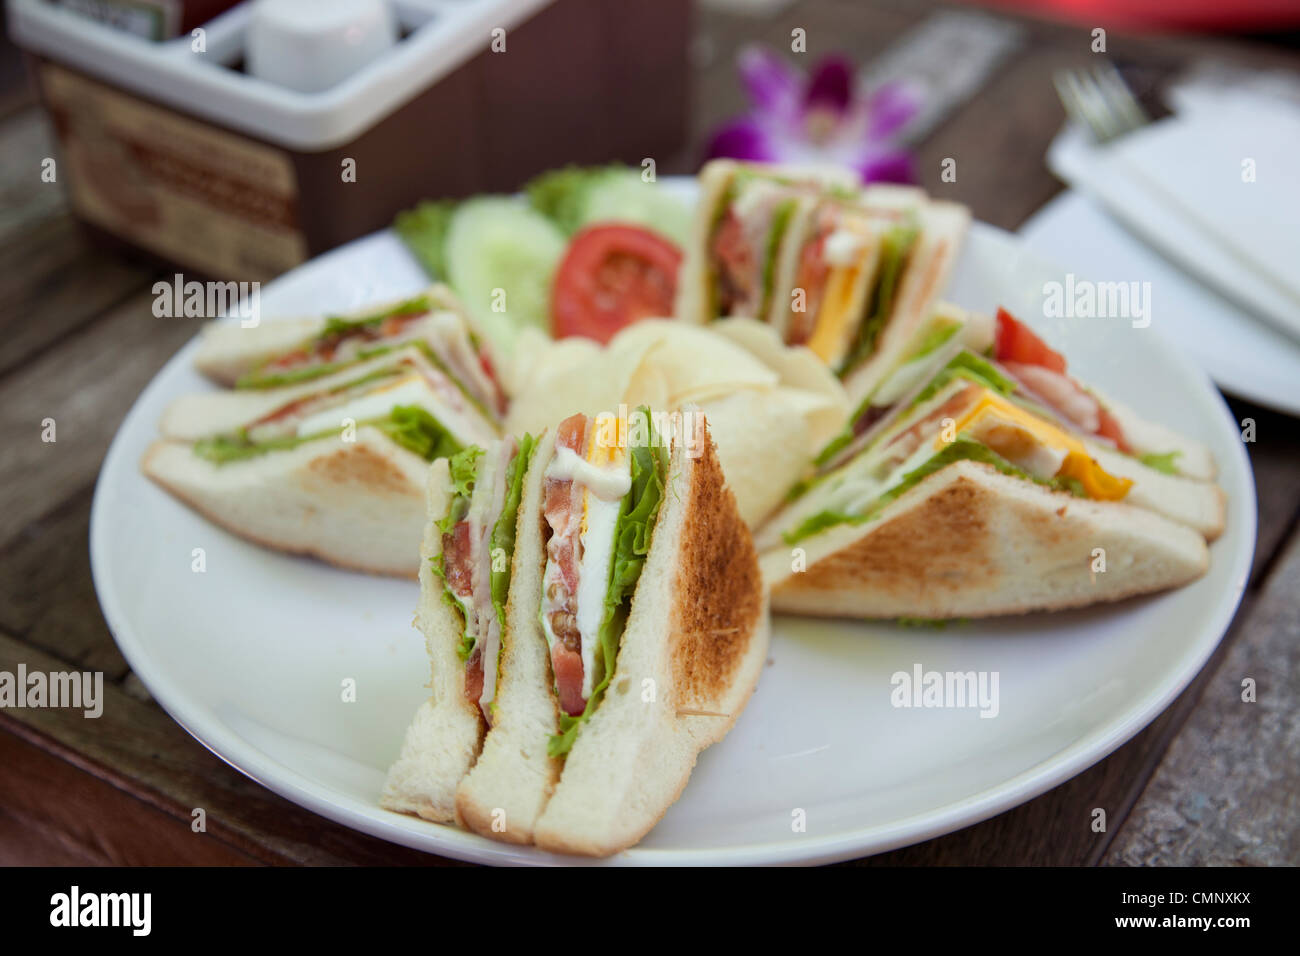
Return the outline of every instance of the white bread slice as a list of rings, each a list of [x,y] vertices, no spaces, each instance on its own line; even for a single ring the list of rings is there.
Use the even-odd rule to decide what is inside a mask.
[[[1173,451],[1179,452],[1173,463],[1180,474],[1190,478],[1211,480],[1217,475],[1217,467],[1210,448],[1202,443],[1186,437],[1159,423],[1145,420],[1129,407],[1102,393],[1092,385],[1086,387],[1118,421],[1128,443],[1140,453],[1164,454]]]
[[[1078,607],[1182,586],[1202,575],[1208,567],[1208,548],[1198,532],[1132,505],[1080,499],[1002,474],[982,463],[959,461],[931,475],[886,507],[876,519],[858,526],[835,526],[792,547],[777,547],[764,554],[762,563],[774,610],[820,616],[872,618],[916,617],[931,619],[986,616]],[[1105,571],[1094,572],[1095,549],[1104,549]],[[804,571],[792,571],[795,548],[802,549]]]
[[[1128,504],[1157,513],[1194,529],[1211,541],[1220,536],[1224,529],[1226,518],[1226,496],[1220,487],[1211,482],[1162,473],[1143,464],[1138,460],[1099,442],[1084,438],[1084,445],[1095,460],[1108,472],[1118,477],[1131,479],[1134,483],[1123,500]]]
[[[685,786],[700,751],[725,736],[751,695],[766,659],[769,636],[767,603],[752,542],[724,480],[702,416],[694,412],[689,443],[678,436],[673,448],[666,493],[621,642],[616,671],[603,702],[578,735],[552,797],[535,828],[535,844],[548,851],[607,856],[636,843],[657,823]]]
[[[354,441],[345,441],[342,435],[305,442],[298,447],[220,465],[196,456],[190,444],[158,441],[147,450],[141,465],[143,473],[216,524],[261,545],[290,553],[309,555],[340,566],[378,574],[415,577],[421,528],[424,522],[424,485],[429,463],[395,443],[373,427],[358,428]]]
[[[516,541],[502,643],[494,723],[488,733],[476,764],[457,788],[455,805],[458,821],[467,828],[494,839],[517,844],[532,844],[534,824],[551,796],[563,763],[547,754],[549,737],[559,732],[559,715],[547,645],[538,614],[546,556],[543,540],[543,477],[555,451],[554,439],[543,433],[535,450],[524,485],[516,528]]]
[[[453,822],[456,787],[473,764],[481,746],[484,724],[479,708],[465,696],[465,664],[456,653],[464,628],[459,612],[444,600],[442,579],[433,571],[433,559],[441,554],[441,534],[436,522],[446,515],[451,499],[449,492],[450,474],[447,460],[439,458],[427,472],[427,519],[419,552],[421,593],[414,622],[423,635],[431,664],[430,697],[420,705],[408,729],[398,759],[389,770],[379,802],[385,809],[414,814],[437,823]]]
[[[743,169],[765,175],[850,189],[858,186],[858,173],[845,167],[822,164],[773,164],[745,163],[727,159],[715,159],[705,164],[698,174],[699,192],[693,225],[678,274],[677,291],[673,314],[675,318],[699,324],[711,321],[719,316],[709,314],[710,290],[709,243],[720,206],[736,173]],[[773,285],[774,295],[788,294],[778,282]]]
[[[740,165],[733,160],[715,160],[705,164],[698,175],[699,195],[696,204],[693,223],[683,259],[678,272],[674,315],[677,319],[699,324],[706,323],[717,317],[709,313],[710,294],[709,242],[719,206]]]
[[[970,222],[970,209],[959,204],[947,202],[926,202],[918,208],[920,232],[910,253],[895,295],[891,310],[870,357],[844,376],[844,384],[852,405],[856,407],[899,362],[921,326],[933,314],[934,306],[946,287]]]
[[[271,359],[295,350],[319,333],[324,323],[324,318],[288,318],[262,322],[247,328],[235,321],[219,320],[208,322],[200,329],[200,345],[195,360],[197,370],[215,383],[227,387],[233,387],[240,378],[252,369]]]
[[[797,280],[800,260],[803,249],[813,232],[818,203],[806,197],[801,196],[782,237],[773,272],[772,290],[767,315],[763,317],[776,332],[782,342],[786,339],[791,310],[791,293]]]
[[[200,331],[200,347],[195,359],[195,368],[215,383],[232,388],[239,378],[268,360],[295,350],[320,333],[324,328],[329,317],[321,316],[269,319],[247,328],[238,322],[223,320],[208,322]],[[377,313],[422,295],[428,298],[433,309],[455,311],[469,322],[469,317],[452,290],[444,284],[436,283],[417,293],[371,304],[333,315],[340,318],[354,319]]]
[[[409,347],[365,360],[320,378],[292,385],[265,389],[212,392],[182,395],[167,406],[158,428],[165,439],[193,441],[212,436],[231,433],[294,402],[357,382],[369,374],[391,367],[400,361],[409,361],[415,369],[432,369],[425,356],[417,348]],[[425,397],[420,403],[462,444],[484,443],[498,437],[498,428],[457,390],[452,403],[425,382]],[[380,380],[366,387],[365,392],[386,387]],[[345,405],[339,407],[340,418],[346,414]]]

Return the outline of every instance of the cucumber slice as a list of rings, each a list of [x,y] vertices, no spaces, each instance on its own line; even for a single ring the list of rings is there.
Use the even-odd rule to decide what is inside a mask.
[[[657,182],[644,182],[637,172],[605,176],[590,186],[584,202],[582,219],[584,225],[599,222],[627,222],[645,226],[660,233],[679,245],[685,245],[691,228],[692,212],[685,203],[663,190]]]
[[[566,248],[566,238],[549,220],[529,208],[519,198],[485,197],[465,201],[455,212],[447,233],[445,250],[448,281],[483,328],[507,354],[512,353],[514,340],[519,330],[528,324],[549,331],[550,290],[554,270]]]

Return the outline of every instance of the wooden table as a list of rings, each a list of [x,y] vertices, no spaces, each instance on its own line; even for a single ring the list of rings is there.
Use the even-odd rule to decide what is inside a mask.
[[[107,445],[133,400],[165,361],[196,331],[196,321],[152,317],[151,268],[90,246],[70,216],[60,187],[39,182],[40,159],[52,153],[48,129],[5,42],[0,64],[0,478],[0,671],[94,669],[105,673],[105,710],[96,722],[56,709],[0,711],[0,863],[351,863],[422,864],[450,862],[363,836],[288,803],[231,769],[193,740],[158,707],[130,671],[104,625],[92,587],[87,552],[88,517],[96,474]],[[1247,595],[1231,631],[1192,685],[1147,729],[1103,762],[1028,804],[951,835],[863,861],[872,864],[1264,864],[1300,862],[1300,640],[1300,421],[1231,399],[1237,419],[1254,418],[1258,441],[1248,446],[1259,493],[1259,540]],[[1012,230],[1061,187],[1043,165],[1044,150],[1062,120],[1049,77],[1054,68],[1089,62],[1087,30],[1024,20],[1029,43],[919,148],[926,188],[969,204],[978,218]],[[783,48],[796,25],[807,30],[809,57],[840,48],[865,63],[935,8],[929,3],[806,0],[765,19],[702,11],[697,21],[695,144],[715,122],[743,108],[732,64],[735,48],[752,39]],[[1111,55],[1168,67],[1208,53],[1252,63],[1300,67],[1297,51],[1238,41],[1125,37],[1110,32]],[[940,161],[949,155],[960,160],[958,183],[939,182]],[[1240,702],[1242,678],[1258,681],[1258,703]],[[57,444],[40,441],[41,420],[57,420]],[[207,833],[191,832],[191,812],[206,810]],[[694,151],[661,168],[687,170],[699,159]],[[1106,833],[1089,827],[1096,807],[1107,810]]]

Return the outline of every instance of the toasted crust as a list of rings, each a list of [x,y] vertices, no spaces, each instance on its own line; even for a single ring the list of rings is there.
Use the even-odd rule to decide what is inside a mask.
[[[531,844],[535,822],[549,799],[562,769],[562,761],[547,756],[548,739],[559,731],[559,705],[554,693],[549,653],[537,612],[545,561],[542,506],[544,473],[554,454],[554,440],[542,434],[529,466],[516,525],[516,545],[502,641],[495,721],[487,736],[477,762],[457,787],[455,806],[457,818],[466,828],[493,839],[514,844]]]
[[[414,622],[424,637],[431,666],[430,697],[419,706],[404,739],[400,753],[388,773],[379,802],[385,809],[414,814],[434,822],[449,823],[455,821],[455,795],[458,784],[473,765],[479,753],[486,726],[477,705],[465,696],[465,667],[457,652],[463,626],[462,618],[443,599],[443,581],[433,570],[433,560],[441,554],[442,538],[437,522],[446,514],[451,502],[449,465],[446,459],[438,459],[429,470],[426,491],[427,518],[420,550],[420,596]]]
[[[1001,474],[980,462],[962,461],[934,473],[889,506],[877,519],[859,526],[838,526],[798,544],[806,556],[806,571],[793,571],[791,549],[775,549],[763,556],[764,568],[773,587],[772,602],[776,610],[824,616],[947,618],[1010,614],[1084,606],[1180,586],[1202,575],[1209,565],[1205,540],[1191,529],[1141,509],[1119,503],[1088,501]],[[1105,571],[1094,571],[1101,549]]]
[[[713,445],[709,442],[692,470],[690,504],[682,534],[682,551],[676,588],[679,598],[674,609],[670,640],[673,682],[678,711],[709,711],[727,706],[727,697],[746,652],[763,606],[762,581],[750,532],[739,517],[731,491],[726,485]]]
[[[701,415],[691,444],[702,452],[696,459],[687,456],[685,441],[674,447],[666,496],[621,643],[617,667],[605,700],[578,736],[554,794],[535,830],[535,843],[544,850],[604,857],[634,844],[654,827],[684,788],[700,751],[725,736],[752,694],[766,657],[769,635],[766,596],[747,528],[736,514],[734,500],[726,488]]]
[[[427,463],[369,427],[359,429],[353,443],[337,438],[322,439],[251,461],[217,465],[197,457],[189,444],[166,441],[154,442],[141,461],[142,472],[170,493],[214,523],[254,543],[287,553],[313,557],[347,569],[411,578],[416,575]]]

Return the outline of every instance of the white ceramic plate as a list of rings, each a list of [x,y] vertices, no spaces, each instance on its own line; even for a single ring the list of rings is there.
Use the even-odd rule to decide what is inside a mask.
[[[1262,405],[1300,416],[1300,343],[1212,290],[1140,240],[1081,192],[1067,190],[1045,205],[1021,227],[1019,234],[1033,251],[1066,264],[1081,277],[1099,281],[1150,281],[1153,323],[1167,338],[1176,341],[1224,390]]]
[[[1159,419],[1211,444],[1229,500],[1227,532],[1214,546],[1208,576],[1178,592],[1091,610],[972,623],[938,631],[872,623],[776,619],[769,664],[747,709],[728,739],[704,753],[681,799],[641,844],[608,862],[632,864],[736,864],[832,861],[866,855],[936,836],[994,815],[1060,783],[1111,752],[1155,717],[1195,675],[1224,633],[1242,594],[1253,549],[1256,512],[1251,474],[1232,418],[1204,374],[1149,330],[1097,321],[1045,329],[1079,373]],[[262,550],[214,527],[142,478],[137,465],[168,401],[208,386],[192,368],[193,341],[166,365],[132,408],[108,452],[96,491],[91,524],[92,571],[107,621],[130,665],[175,720],[231,765],[303,807],[367,833],[448,856],[491,863],[573,862],[383,811],[374,803],[428,678],[422,642],[410,625],[418,589],[412,583],[367,577]],[[297,269],[263,290],[264,315],[330,310],[415,290],[425,280],[390,233],[362,239]],[[1055,274],[1007,234],[977,224],[959,263],[950,298],[985,310],[1000,302],[1031,317],[1045,276]],[[926,670],[998,672],[1000,712],[990,720],[972,710],[894,709],[890,676],[917,664]],[[192,571],[194,548],[205,550],[206,572]],[[340,688],[355,680],[356,702],[344,704]]]

